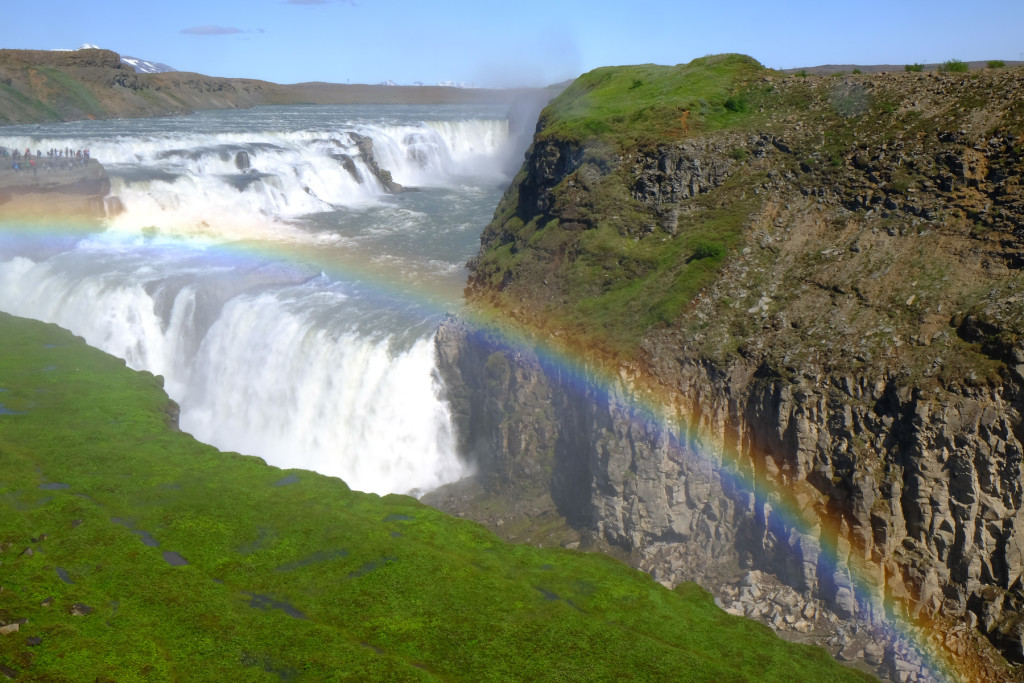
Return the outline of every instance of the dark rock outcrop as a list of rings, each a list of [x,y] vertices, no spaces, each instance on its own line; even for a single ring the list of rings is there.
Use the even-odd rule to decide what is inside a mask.
[[[360,157],[364,163],[378,181],[388,192],[395,193],[401,192],[405,190],[400,184],[394,181],[390,172],[380,167],[373,153],[373,140],[369,137],[352,134],[358,149]]]
[[[580,359],[574,368],[504,341],[501,335],[448,319],[438,333],[439,361],[466,450],[491,486],[547,488],[564,519],[631,553],[634,563],[668,585],[694,579],[716,593],[724,606],[792,633],[815,632],[819,612],[832,624],[827,643],[841,659],[856,660],[895,680],[930,680],[929,664],[879,628],[891,617],[931,624],[919,637],[962,663],[965,680],[1001,679],[1006,672],[979,640],[982,633],[1013,663],[1024,659],[1024,347],[1020,184],[1024,169],[1019,140],[1005,125],[1017,115],[999,93],[1024,91],[1020,74],[987,74],[983,80],[887,75],[847,82],[841,93],[863,93],[908,117],[905,136],[879,133],[851,109],[844,148],[822,151],[821,141],[840,134],[816,127],[817,106],[834,110],[838,84],[831,79],[777,83],[780,101],[797,89],[807,111],[766,123],[762,132],[744,135],[724,132],[595,159],[583,146],[547,139],[536,144],[483,239],[467,291],[472,301],[502,306],[505,319],[531,322],[570,296],[564,275],[577,247],[571,242],[546,256],[542,287],[534,273],[480,269],[484,253],[534,249],[530,228],[557,219],[567,240],[613,215],[593,216],[595,178],[617,178],[654,224],[621,219],[621,236],[678,239],[681,218],[705,210],[693,200],[741,179],[743,196],[757,197],[740,245],[677,321],[646,331],[636,360]],[[752,596],[773,582],[800,597],[790,606]],[[752,571],[761,575],[741,597],[741,579]],[[986,102],[965,119],[961,101]]]

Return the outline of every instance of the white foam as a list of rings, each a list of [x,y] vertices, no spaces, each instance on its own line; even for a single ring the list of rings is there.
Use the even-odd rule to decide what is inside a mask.
[[[507,120],[474,119],[458,121],[434,121],[405,125],[360,125],[333,131],[314,130],[245,132],[135,134],[96,138],[0,137],[0,147],[37,150],[90,149],[90,155],[107,166],[113,181],[111,194],[118,197],[125,212],[110,219],[110,228],[120,231],[176,234],[224,241],[302,239],[302,235],[285,227],[290,219],[343,207],[356,208],[378,204],[388,192],[360,155],[357,135],[372,139],[375,159],[398,183],[411,186],[457,186],[460,176],[500,173],[509,138]],[[239,168],[237,160],[240,153],[247,155],[249,168]]]
[[[423,212],[422,206],[465,207],[465,197],[479,197],[480,179],[501,175],[507,153],[508,123],[498,119],[389,123],[349,122],[330,129],[205,132],[170,122],[123,127],[137,132],[85,138],[73,135],[0,136],[0,146],[21,149],[86,149],[106,166],[125,212],[110,219],[106,230],[80,239],[60,253],[11,251],[0,241],[0,310],[61,325],[84,337],[89,344],[125,359],[129,366],[165,376],[167,392],[182,406],[181,427],[219,448],[257,455],[280,467],[302,467],[342,478],[354,488],[380,493],[424,491],[467,474],[456,454],[450,416],[437,384],[431,327],[437,312],[417,310],[415,302],[388,300],[374,287],[331,279],[318,266],[240,256],[240,251],[209,248],[240,240],[304,242],[290,253],[322,253],[330,260],[372,237],[373,248],[363,259],[413,291],[428,290],[439,272],[459,272],[464,260],[417,248],[415,240],[433,240],[452,227]],[[371,137],[377,163],[401,184],[428,188],[405,202],[390,197],[360,155],[359,136]],[[436,187],[457,189],[442,203],[428,195]],[[246,152],[251,169],[238,169],[238,153]],[[312,117],[318,122],[334,120],[327,110]],[[295,218],[323,212],[323,222]],[[294,108],[286,116],[306,115]]]
[[[89,275],[63,271],[60,262],[36,262],[22,256],[0,263],[0,309],[62,325],[83,336],[89,344],[125,359],[130,367],[165,375],[167,392],[182,405],[180,426],[201,440],[221,448],[256,455],[281,468],[304,468],[343,478],[352,488],[379,493],[424,491],[465,476],[467,471],[456,455],[449,413],[433,374],[434,356],[432,338],[422,338],[407,349],[393,349],[388,336],[367,335],[344,323],[344,294],[314,289],[306,293],[287,286],[256,295],[245,293],[229,298],[220,309],[204,311],[213,321],[205,321],[197,303],[198,288],[191,284],[177,287],[171,279],[146,279],[157,272],[143,267]],[[325,326],[324,308],[340,313]]]

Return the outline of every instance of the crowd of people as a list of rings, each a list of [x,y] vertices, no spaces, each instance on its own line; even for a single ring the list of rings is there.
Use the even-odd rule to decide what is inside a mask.
[[[34,154],[31,149],[26,148],[23,152],[0,147],[0,157],[3,161],[1,167],[6,167],[9,159],[9,168],[16,172],[29,172],[38,174],[39,170],[50,171],[73,168],[87,165],[90,158],[90,149],[78,149],[66,148],[60,149],[54,148],[47,151],[44,157],[42,150],[36,150]]]

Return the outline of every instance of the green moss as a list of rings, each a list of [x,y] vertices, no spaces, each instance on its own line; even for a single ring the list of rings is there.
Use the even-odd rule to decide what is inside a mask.
[[[581,76],[542,112],[540,140],[551,138],[580,143],[599,139],[617,148],[682,137],[695,130],[715,130],[733,125],[746,114],[749,107],[744,92],[754,78],[764,72],[764,68],[752,58],[741,55],[730,54],[706,57],[694,60],[688,64],[671,67],[651,65],[600,68]]]
[[[57,121],[61,119],[59,113],[44,103],[36,99],[30,98],[12,87],[0,82],[0,104],[4,110],[19,112],[19,118],[34,121]],[[6,101],[14,106],[2,104]]]
[[[54,67],[42,66],[37,69],[38,73],[46,79],[48,88],[53,89],[52,107],[63,114],[72,114],[79,113],[97,116],[104,116],[105,110],[90,90],[79,80]]]
[[[505,544],[476,523],[450,518],[405,496],[377,496],[350,491],[340,480],[303,471],[282,472],[255,458],[219,452],[169,428],[161,378],[125,369],[123,362],[89,348],[59,328],[0,314],[0,404],[0,558],[3,568],[0,620],[27,619],[18,634],[0,637],[0,663],[27,680],[97,681],[253,680],[672,680],[683,670],[689,680],[866,680],[865,676],[839,666],[821,649],[785,643],[759,624],[725,614],[694,586],[668,591],[644,575],[604,556]],[[190,564],[174,567],[163,558],[164,551],[178,552]],[[71,615],[76,602],[92,607],[90,615]],[[507,360],[487,363],[500,377]],[[160,547],[141,542],[147,533]]]

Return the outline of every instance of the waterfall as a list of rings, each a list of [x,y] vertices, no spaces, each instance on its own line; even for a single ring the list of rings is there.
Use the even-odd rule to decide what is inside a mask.
[[[216,447],[256,455],[277,466],[304,468],[343,478],[352,488],[380,493],[426,491],[468,473],[456,454],[450,415],[435,373],[433,332],[444,310],[429,293],[464,278],[462,267],[500,194],[509,136],[507,122],[499,118],[422,119],[401,111],[355,119],[330,109],[293,111],[303,125],[288,125],[288,110],[247,113],[244,125],[224,113],[151,121],[58,125],[4,130],[0,146],[40,149],[86,149],[105,165],[124,210],[98,232],[40,242],[0,225],[0,310],[59,324],[138,369],[164,375],[167,393],[181,405],[180,427]],[[394,196],[380,183],[361,151],[371,138],[374,160],[399,183],[421,191]]]

